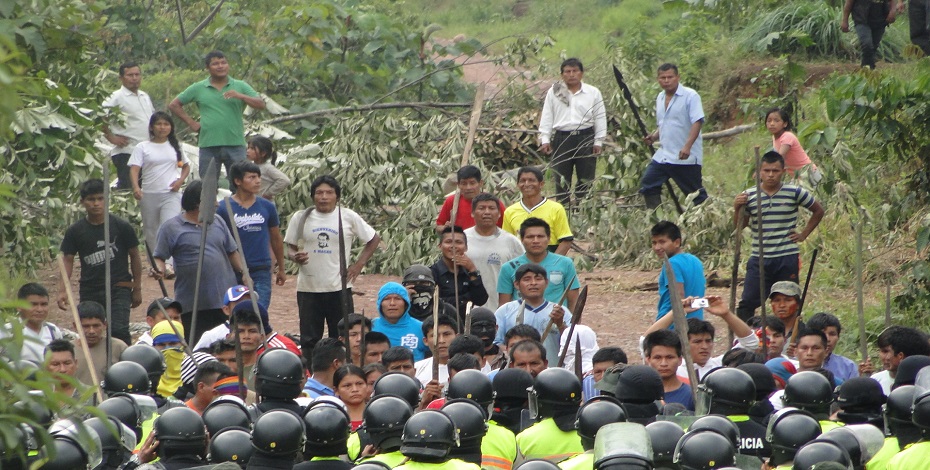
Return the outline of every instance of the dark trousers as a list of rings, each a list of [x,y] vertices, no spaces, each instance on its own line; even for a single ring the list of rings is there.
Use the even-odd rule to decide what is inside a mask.
[[[571,132],[558,131],[554,133],[551,144],[553,152],[552,168],[555,172],[556,199],[566,207],[570,204],[572,189],[572,180],[573,172],[577,172],[577,182],[574,193],[577,202],[587,197],[591,182],[595,176],[597,159],[593,154],[594,134],[593,129],[586,129],[581,131]]]
[[[760,295],[760,282],[759,259],[755,256],[751,256],[748,261],[741,299],[737,308],[737,316],[745,321],[752,317],[764,299]],[[798,282],[799,264],[799,254],[764,259],[765,281],[765,299],[769,296],[773,284],[779,281],[789,281]]]
[[[343,318],[341,309],[342,295],[340,291],[320,293],[304,292],[297,291],[297,302],[299,314],[301,347],[302,351],[309,360],[314,346],[324,335],[324,321],[328,329],[330,338],[337,338],[339,334],[337,324]],[[349,312],[354,312],[354,307],[352,297],[352,290],[348,289],[346,293],[346,300]]]
[[[880,26],[874,26],[867,24],[856,24],[855,29],[859,42],[861,57],[861,66],[874,69],[877,61],[877,52],[886,27],[884,24]]]
[[[930,3],[926,0],[911,0],[908,5],[910,37],[911,42],[922,50],[925,56],[930,56],[930,10]]]
[[[199,309],[197,315],[197,330],[193,338],[191,335],[192,312],[181,313],[181,322],[184,328],[184,336],[189,345],[194,345],[198,343],[203,333],[227,321],[228,318],[222,309],[211,309],[201,310]]]
[[[117,188],[120,189],[126,189],[130,190],[133,188],[130,177],[130,170],[128,164],[131,155],[127,153],[122,153],[120,154],[116,154],[111,157],[116,170],[118,179]]]
[[[112,337],[122,340],[128,345],[132,344],[131,336],[129,328],[129,319],[132,300],[131,295],[133,290],[128,287],[116,286],[111,287],[111,309],[110,327]],[[97,302],[106,308],[106,300],[105,289],[101,289],[90,292],[80,292],[80,302],[91,301]]]
[[[708,197],[702,182],[702,165],[680,165],[657,162],[653,159],[649,164],[641,179],[641,187],[639,192],[648,198],[660,198],[662,187],[668,179],[672,179],[686,195],[696,192],[700,193],[694,200],[695,205],[702,203]]]

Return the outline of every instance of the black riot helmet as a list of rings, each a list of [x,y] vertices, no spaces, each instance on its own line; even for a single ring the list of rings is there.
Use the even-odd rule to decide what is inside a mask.
[[[627,414],[621,403],[612,397],[597,396],[590,399],[583,404],[579,409],[577,413],[575,425],[578,434],[580,438],[584,449],[589,450],[593,449],[597,432],[603,426],[612,423],[625,422],[627,418]]]
[[[363,425],[369,434],[375,447],[383,449],[399,447],[405,423],[413,416],[413,410],[409,403],[399,397],[391,395],[381,395],[370,400],[363,412]]]
[[[53,410],[41,403],[35,400],[30,400],[26,401],[19,401],[13,404],[12,408],[13,414],[23,417],[31,419],[44,428],[48,427],[55,421],[55,414]],[[36,391],[30,391],[29,394],[36,394],[41,393]]]
[[[884,434],[882,430],[871,424],[855,424],[835,428],[821,435],[819,439],[834,442],[845,450],[849,455],[855,470],[864,470],[867,463],[884,446]]]
[[[729,439],[734,448],[739,448],[740,442],[740,431],[737,425],[727,417],[722,415],[706,415],[699,418],[690,425],[688,429],[689,432],[704,430],[710,430],[718,433]]]
[[[135,432],[137,441],[141,440],[142,436],[142,424],[153,416],[157,410],[157,404],[150,396],[121,393],[116,393],[109,398],[98,405],[99,410],[108,415],[116,418]]]
[[[654,463],[657,468],[672,466],[674,454],[677,443],[684,434],[684,430],[676,423],[669,421],[656,421],[644,426],[650,438],[653,452],[653,459]]]
[[[573,408],[577,409],[581,402],[582,394],[582,388],[581,383],[573,373],[563,368],[549,368],[539,373],[535,379],[533,386],[529,392],[530,413],[532,418],[549,417],[557,409]]]
[[[735,465],[736,450],[728,438],[717,432],[709,430],[687,432],[677,444],[673,460],[684,470],[706,470]]]
[[[108,416],[104,419],[93,417],[84,421],[84,425],[96,432],[101,442],[101,448],[103,456],[101,469],[118,469],[131,458],[133,449],[137,446],[137,438],[135,432],[114,416]]]
[[[194,454],[205,458],[207,439],[206,428],[200,415],[188,407],[176,407],[165,411],[154,421],[153,430],[159,442],[158,452],[160,456],[169,457],[173,455],[188,454]]]
[[[916,426],[925,431],[930,430],[930,367],[924,367],[917,375],[914,385],[915,389],[914,394],[914,399],[912,407],[912,421]]]
[[[514,403],[524,403],[528,400],[527,389],[534,385],[534,380],[531,374],[525,370],[516,368],[507,368],[499,371],[495,376],[492,383],[495,394],[495,406],[498,407],[500,402]]]
[[[814,465],[825,462],[836,462],[851,470],[852,468],[852,461],[848,453],[840,446],[832,442],[819,439],[815,439],[801,447],[795,455],[793,462],[793,470],[810,470]]]
[[[103,379],[101,383],[101,387],[108,396],[117,393],[144,394],[149,394],[151,390],[151,382],[147,370],[137,363],[129,361],[121,361],[111,365],[104,375]]]
[[[240,465],[240,467],[245,468],[254,451],[251,440],[250,432],[247,429],[239,427],[228,427],[211,436],[209,448],[209,462],[215,464],[226,462],[230,462]]]
[[[258,358],[254,368],[255,382],[255,391],[257,395],[264,398],[279,399],[285,400],[297,398],[302,391],[305,376],[304,369],[299,357],[288,349],[270,349],[261,354]]]
[[[809,412],[815,415],[828,413],[833,400],[833,388],[828,379],[821,374],[813,371],[802,371],[791,376],[787,381],[782,399],[785,406],[795,407]]]
[[[398,372],[390,372],[379,377],[373,385],[373,390],[372,397],[376,397],[382,395],[394,395],[403,399],[414,409],[419,406],[419,396],[421,384],[415,379],[405,374]]]
[[[473,442],[480,442],[481,438],[486,434],[488,429],[482,408],[473,401],[468,399],[453,399],[445,402],[441,409],[446,414],[451,418],[458,430],[460,442],[463,446]]]
[[[401,453],[412,460],[427,462],[442,462],[447,460],[451,448],[459,444],[459,436],[456,426],[450,417],[441,411],[431,410],[424,410],[408,419],[403,429]]]
[[[167,367],[164,357],[160,351],[152,346],[144,344],[138,344],[127,347],[120,355],[120,361],[129,361],[134,362],[142,366],[147,372],[150,380],[153,385],[152,388],[157,390],[157,385],[161,378]]]
[[[772,466],[782,465],[793,460],[796,453],[800,447],[817,438],[821,433],[821,426],[814,416],[807,412],[796,408],[791,407],[779,410],[771,416],[767,428],[765,439],[771,444],[772,452],[769,462]]]
[[[202,418],[210,435],[213,436],[226,427],[239,427],[247,429],[251,427],[252,420],[249,412],[243,401],[237,397],[228,395],[217,398],[206,407],[202,414]]]
[[[627,422],[605,424],[599,429],[595,439],[594,452],[594,470],[650,470],[654,468],[653,461],[653,453],[649,434],[642,424]]]
[[[446,392],[446,397],[450,399],[468,399],[475,402],[487,411],[493,402],[495,396],[493,384],[487,375],[478,370],[467,369],[457,373],[449,380]]]
[[[303,416],[306,432],[305,453],[312,457],[326,457],[342,455],[348,453],[346,444],[351,431],[350,418],[344,409],[327,404],[318,404],[307,409]]]
[[[656,370],[649,366],[641,365],[629,365],[624,367],[617,379],[617,383],[614,395],[621,402],[625,404],[650,404],[664,397],[664,389],[661,378]]]
[[[755,401],[756,392],[754,380],[747,372],[734,368],[717,368],[706,374],[697,389],[696,415],[713,413],[726,415],[746,414]]]
[[[93,429],[86,426],[82,421],[60,420],[52,424],[49,430],[54,448],[55,457],[44,464],[41,468],[51,470],[96,469],[102,462],[102,446],[99,436]]]
[[[908,444],[919,441],[922,437],[920,428],[915,425],[912,420],[912,407],[914,399],[914,394],[916,390],[913,385],[905,385],[893,389],[887,398],[887,402],[884,406],[884,412],[885,426],[893,436],[897,437],[899,444],[902,449]]]
[[[299,451],[303,449],[306,438],[306,432],[303,420],[290,410],[282,409],[276,409],[262,414],[255,422],[252,429],[252,444],[256,451],[263,454],[279,456],[285,456],[293,454],[291,458]]]

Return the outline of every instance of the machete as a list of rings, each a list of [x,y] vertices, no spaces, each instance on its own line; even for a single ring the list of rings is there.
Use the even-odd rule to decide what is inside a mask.
[[[216,165],[215,159],[211,159],[202,180],[201,200],[199,206],[198,222],[200,223],[200,242],[198,255],[191,318],[191,326],[187,336],[193,340],[197,340],[196,331],[201,280],[207,235],[210,227],[214,221],[216,213],[216,200],[218,188],[219,169]],[[232,223],[233,232],[236,232],[234,223]]]
[[[157,273],[161,273],[156,266],[153,254],[147,242],[144,242],[147,256],[151,266],[151,269]],[[158,282],[164,298],[169,298],[167,289],[163,279],[160,275],[158,278]]]
[[[575,325],[580,324],[588,293],[587,285],[584,285],[581,289],[572,311],[572,320],[565,343],[559,356],[558,367],[563,367],[569,346],[570,340],[574,333]]]
[[[548,336],[554,323],[552,319],[550,319],[547,324],[542,334],[540,342],[544,342]],[[558,303],[558,304],[563,306],[571,289],[566,289]],[[569,288],[575,281],[577,274],[575,274],[568,284]]]
[[[811,262],[810,263],[807,274],[806,279],[796,317],[791,339],[791,344],[795,344],[797,337],[797,326],[801,318],[806,299],[808,288],[810,284],[819,249],[815,248],[812,254]]]
[[[468,301],[466,305],[465,324],[465,329],[464,334],[471,334],[471,324],[473,304],[471,301]]]
[[[635,102],[631,91],[626,83],[620,70],[614,64],[613,69],[615,80],[620,87],[623,95],[630,107],[636,121],[643,136],[648,135],[648,131],[644,122],[639,113],[639,109]],[[684,212],[670,181],[666,180],[665,184],[670,196],[674,203],[679,214]],[[651,153],[655,155],[655,147],[651,144],[647,144]]]

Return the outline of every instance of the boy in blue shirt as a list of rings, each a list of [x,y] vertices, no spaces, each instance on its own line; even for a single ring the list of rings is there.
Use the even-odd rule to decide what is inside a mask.
[[[670,221],[661,221],[653,226],[651,230],[652,250],[661,259],[663,252],[667,255],[676,279],[678,292],[681,298],[692,297],[703,298],[705,294],[705,281],[702,262],[695,256],[682,251],[682,238],[680,228]],[[660,272],[658,283],[659,300],[658,300],[656,321],[671,311],[671,299],[669,289],[669,285],[664,268]],[[703,309],[697,309],[687,313],[687,318],[695,318],[703,320]]]
[[[398,346],[405,347],[411,350],[414,356],[414,361],[423,360],[428,347],[425,343],[422,331],[422,322],[412,317],[409,313],[411,303],[407,289],[399,283],[393,282],[388,282],[379,289],[377,304],[379,317],[372,321],[372,331],[382,333],[388,337],[391,346]]]

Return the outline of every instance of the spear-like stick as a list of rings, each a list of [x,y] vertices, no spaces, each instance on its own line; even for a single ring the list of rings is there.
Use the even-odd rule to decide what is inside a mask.
[[[438,341],[439,333],[438,335],[439,317],[439,288],[437,284],[434,290],[433,315],[433,335],[432,342],[434,354],[431,373],[432,373],[432,380],[439,381],[439,363],[438,359],[435,355],[438,348]]]
[[[91,358],[82,327],[70,283],[68,279],[63,257],[61,255],[57,258],[61,277],[65,280],[64,286],[70,308],[76,328],[79,341],[86,347],[82,348],[84,359],[88,365],[88,369],[93,383],[96,388],[97,397],[99,402],[103,401],[104,397],[100,382]]]
[[[106,358],[106,367],[108,370],[112,363],[111,341],[112,335],[112,277],[111,268],[112,257],[110,232],[110,189],[109,174],[110,176],[109,161],[103,165],[104,195],[104,221],[103,225],[104,235],[105,283],[105,310],[107,325],[105,350]],[[88,364],[92,367],[92,362]]]
[[[692,399],[697,402],[696,392],[698,381],[697,373],[693,366],[693,362],[689,347],[687,319],[682,302],[682,299],[677,287],[678,285],[673,268],[671,266],[667,255],[663,251],[662,256],[663,265],[668,282],[668,292],[669,290],[675,329],[682,345],[682,355],[684,358],[689,380],[692,385],[691,389]]]
[[[545,342],[554,324],[553,319],[550,319],[547,324],[542,334],[541,338],[541,342]],[[558,304],[563,306],[571,289],[566,289],[559,301]],[[575,281],[577,274],[575,274],[568,284],[569,288]]]
[[[587,284],[581,288],[581,289],[572,311],[572,320],[565,343],[560,354],[558,362],[558,367],[562,367],[564,366],[570,340],[574,334],[575,325],[580,324],[587,297]]]
[[[739,267],[741,254],[742,232],[746,217],[746,213],[745,208],[741,208],[738,215],[738,219],[734,239],[734,254],[731,275],[731,280],[729,306],[730,312],[736,312],[736,302]],[[732,329],[728,328],[728,345],[732,347],[733,339],[733,333]]]
[[[858,319],[860,351],[863,362],[868,358],[868,350],[863,300],[864,295],[863,290],[863,259],[862,255],[863,247],[863,229],[865,214],[863,207],[859,207],[859,219],[856,228],[856,249],[857,313]]]
[[[337,222],[339,234],[338,242],[339,256],[339,264],[341,285],[340,298],[340,308],[346,330],[347,341],[345,345],[346,355],[346,363],[352,364],[351,345],[348,340],[349,322],[348,293],[348,278],[345,237],[340,204],[337,207]]]
[[[768,343],[766,329],[767,328],[765,303],[766,299],[764,259],[764,248],[763,217],[761,203],[762,198],[761,179],[761,163],[760,146],[754,146],[755,162],[756,195],[755,193],[757,230],[758,257],[759,273],[760,305],[760,315],[762,332],[763,350],[767,354],[768,350],[767,347]]]
[[[201,192],[198,220],[201,229],[199,250],[198,255],[191,318],[191,326],[187,336],[196,342],[196,329],[198,314],[200,288],[207,235],[210,227],[214,221],[216,212],[216,198],[218,187],[219,170],[214,159],[210,159],[205,175],[202,180],[203,184]],[[234,222],[231,224],[232,232],[237,233],[236,226]],[[230,210],[229,218],[234,221],[234,217]]]

